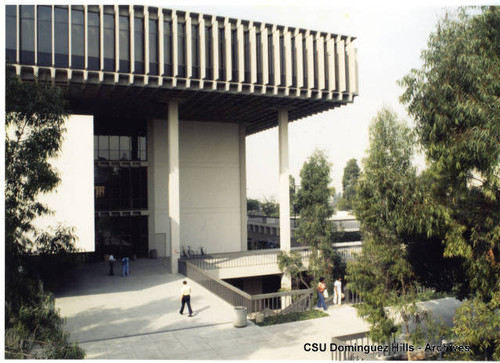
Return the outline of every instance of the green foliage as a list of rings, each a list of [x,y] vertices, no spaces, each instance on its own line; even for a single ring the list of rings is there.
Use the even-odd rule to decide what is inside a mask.
[[[266,326],[279,324],[291,322],[300,321],[318,318],[329,316],[328,314],[322,311],[318,310],[310,310],[303,312],[297,312],[286,314],[279,314],[265,317],[263,323],[257,323],[257,325],[262,326]]]
[[[279,269],[285,274],[289,274],[292,279],[297,279],[301,281],[308,289],[310,288],[309,284],[303,279],[303,273],[306,269],[302,261],[302,258],[299,252],[293,251],[288,253],[285,251],[280,251],[277,257]]]
[[[59,182],[57,171],[51,166],[49,159],[57,156],[63,139],[66,104],[60,90],[37,80],[33,83],[21,83],[13,73],[11,69],[7,69],[6,80],[5,201],[5,302],[6,356],[13,358],[81,358],[85,355],[81,349],[69,343],[63,329],[63,321],[52,305],[41,287],[40,278],[48,282],[53,277],[61,274],[62,261],[71,261],[70,253],[75,252],[74,243],[75,238],[70,228],[58,227],[54,232],[37,230],[32,223],[35,218],[50,213],[49,207],[36,200],[39,194],[53,190]]]
[[[289,185],[290,205],[290,215],[295,217],[295,216],[299,214],[299,208],[297,200],[297,187],[295,178],[291,175],[289,175]]]
[[[401,327],[408,342],[413,342],[417,337],[419,316],[416,305],[418,297],[417,291],[419,286],[417,277],[410,262],[404,238],[409,232],[414,212],[411,206],[415,196],[414,191],[417,179],[415,168],[410,164],[414,149],[414,137],[409,127],[397,120],[396,114],[389,110],[384,109],[377,114],[370,126],[370,145],[367,156],[363,161],[363,171],[358,180],[357,195],[354,204],[354,210],[363,232],[363,244],[362,251],[357,260],[348,266],[348,274],[349,288],[362,296],[363,302],[356,306],[359,315],[363,317],[371,324],[370,331],[371,338],[376,341],[385,341]]]
[[[334,209],[331,202],[335,193],[334,188],[330,186],[331,182],[330,171],[331,173],[331,164],[327,159],[323,151],[316,150],[308,159],[304,164],[300,172],[301,182],[301,186],[297,194],[297,200],[300,210],[300,218],[298,221],[298,227],[296,231],[296,237],[299,242],[311,246],[311,254],[309,268],[309,272],[316,281],[319,277],[324,276],[329,286],[333,285],[333,277],[342,273],[341,269],[340,259],[336,254],[332,244],[332,236],[335,230],[335,226],[331,223],[330,219],[334,213]]]
[[[247,198],[247,213],[250,215],[258,215],[260,211],[260,201],[256,199]]]
[[[266,216],[269,217],[279,217],[279,203],[272,197],[270,198],[264,198],[264,201],[260,203],[262,213]]]
[[[353,201],[355,197],[356,191],[356,184],[360,173],[360,169],[357,163],[357,159],[350,159],[347,163],[345,168],[342,180],[342,184],[343,188],[342,198],[339,202],[338,207],[341,210],[352,210]]]
[[[468,314],[470,326],[481,326],[480,322],[487,321],[484,317],[499,317],[493,314],[500,308],[500,266],[498,262],[500,235],[500,169],[499,165],[500,149],[500,9],[496,7],[486,7],[478,10],[461,9],[456,17],[448,16],[440,22],[436,31],[430,37],[427,50],[422,53],[423,66],[420,70],[413,69],[400,83],[407,88],[402,97],[410,114],[415,118],[417,134],[429,161],[433,182],[431,191],[434,204],[445,224],[444,247],[444,256],[460,258],[466,273],[463,285],[469,299],[481,301],[485,305],[480,309],[476,305],[475,314]],[[455,333],[461,342],[475,346],[474,354],[490,353],[498,350],[498,336],[483,336],[484,344],[477,344],[477,331],[456,326]],[[486,342],[491,346],[496,348],[486,348]]]

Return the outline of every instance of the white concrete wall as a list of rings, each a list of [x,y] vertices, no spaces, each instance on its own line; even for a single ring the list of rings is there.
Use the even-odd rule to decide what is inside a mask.
[[[54,211],[53,215],[44,216],[35,220],[35,226],[44,229],[58,225],[71,226],[75,228],[74,233],[77,237],[77,248],[81,251],[91,252],[95,250],[94,233],[94,165],[93,155],[94,151],[93,144],[93,116],[71,115],[65,123],[67,131],[64,135],[64,139],[59,157],[51,160],[51,164],[58,170],[61,181],[54,191],[40,196],[39,200],[45,203]]]
[[[179,133],[180,193],[180,207],[181,217],[180,224],[181,234],[180,238],[181,246],[190,246],[197,251],[202,247],[209,253],[235,252],[241,250],[241,208],[240,193],[239,128],[237,124],[205,122],[191,122],[181,121]]]
[[[149,163],[148,172],[148,200],[149,220],[148,224],[149,232],[149,239],[148,244],[149,250],[156,249],[159,256],[170,256],[170,227],[168,209],[168,148],[167,141],[168,135],[167,124],[167,120],[161,120],[157,119],[148,121],[148,130],[147,134],[148,146],[148,159]]]

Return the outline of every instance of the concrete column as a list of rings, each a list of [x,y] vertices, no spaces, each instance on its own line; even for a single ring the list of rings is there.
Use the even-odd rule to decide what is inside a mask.
[[[288,139],[288,111],[281,108],[278,112],[279,138],[279,173],[280,177],[279,190],[279,201],[280,231],[280,248],[284,251],[289,252],[291,248],[290,217],[289,175],[289,162]],[[281,283],[281,287],[289,289],[291,288],[291,276],[288,274],[283,274]],[[285,299],[281,302],[285,305]]]
[[[168,197],[169,205],[170,230],[171,252],[171,273],[177,273],[178,269],[178,259],[180,256],[180,195],[179,172],[179,127],[178,102],[173,100],[168,103],[168,148],[169,166],[168,189],[169,199]]]
[[[280,249],[286,251],[290,251],[291,245],[290,220],[290,206],[289,183],[289,161],[288,138],[288,111],[283,109],[278,110],[279,138],[279,174],[280,178],[279,185],[279,196],[280,236]]]
[[[240,179],[240,200],[241,222],[241,251],[247,251],[247,195],[246,190],[247,186],[246,181],[246,126],[243,124],[239,124],[239,157]]]

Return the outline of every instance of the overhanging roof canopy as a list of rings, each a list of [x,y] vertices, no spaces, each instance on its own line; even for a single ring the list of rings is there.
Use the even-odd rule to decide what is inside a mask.
[[[7,34],[6,51],[21,79],[32,80],[35,74],[65,88],[73,113],[103,113],[113,110],[129,115],[136,114],[141,117],[166,117],[166,106],[171,99],[179,99],[179,116],[181,120],[232,122],[245,124],[249,135],[277,125],[277,111],[281,108],[288,109],[290,122],[352,102],[358,91],[357,68],[357,53],[351,37],[308,30],[167,9],[129,5],[67,6],[8,5],[7,10]],[[45,37],[30,37],[29,29],[45,30],[57,29],[53,24],[55,17],[59,30]],[[22,32],[22,41],[17,34]],[[38,16],[30,16],[36,11]]]

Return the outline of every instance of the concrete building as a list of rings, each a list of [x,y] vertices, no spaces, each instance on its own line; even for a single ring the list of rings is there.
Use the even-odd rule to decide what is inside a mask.
[[[280,210],[280,247],[290,249],[290,230],[288,172],[288,123],[350,103],[358,93],[357,55],[353,37],[279,25],[152,7],[132,5],[6,5],[6,56],[23,81],[33,81],[35,75],[49,80],[65,90],[70,106],[66,141],[58,163],[63,180],[60,190],[47,198],[55,202],[56,220],[75,226],[82,250],[105,254],[115,248],[130,248],[138,257],[147,256],[153,249],[160,256],[172,257],[172,270],[177,271],[177,260],[183,248],[203,249],[213,254],[247,250],[245,136],[279,126]]]

